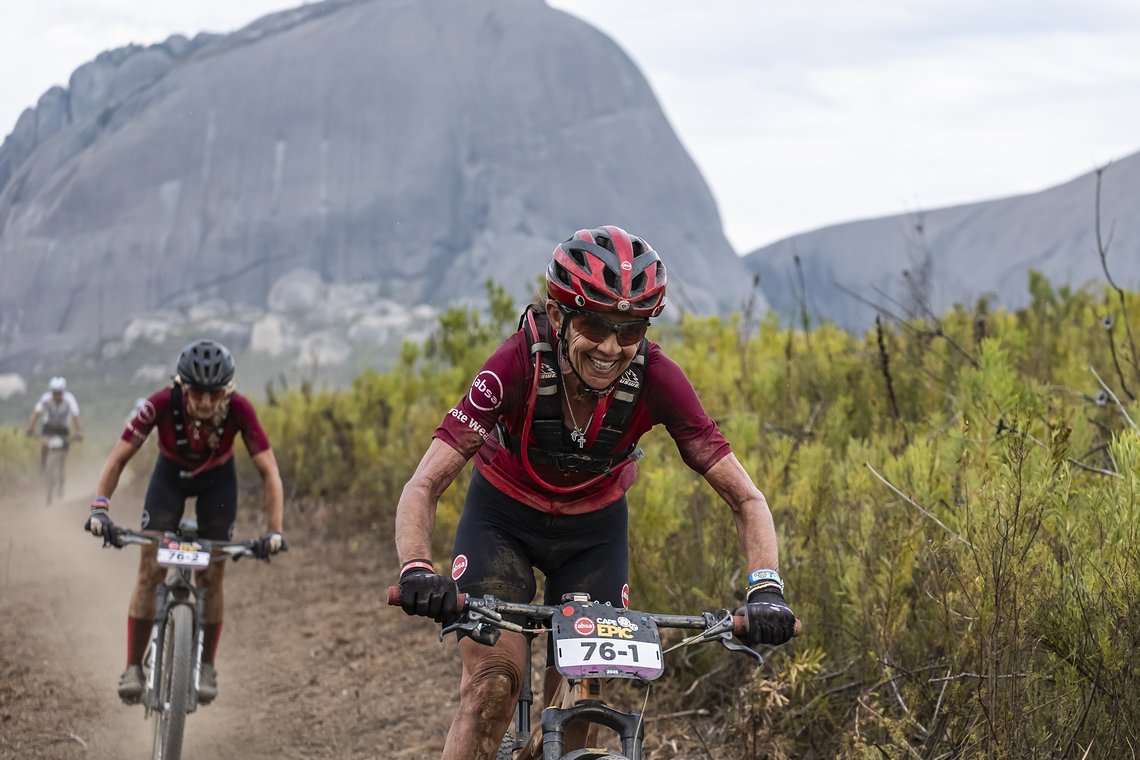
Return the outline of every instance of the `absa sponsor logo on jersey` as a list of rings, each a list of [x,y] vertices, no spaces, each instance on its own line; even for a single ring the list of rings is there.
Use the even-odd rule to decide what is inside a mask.
[[[156,411],[152,402],[147,399],[136,405],[136,416],[139,421],[145,425],[153,424],[156,418]]]
[[[453,562],[452,571],[452,579],[459,579],[468,567],[468,560],[466,556],[460,553]]]
[[[628,583],[623,585],[621,592],[621,597],[622,605],[624,609],[629,609],[629,603],[630,589]]]
[[[476,377],[472,383],[468,397],[471,404],[477,409],[484,411],[492,411],[498,408],[501,403],[503,395],[503,386],[499,377],[493,372],[489,370],[483,370]]]

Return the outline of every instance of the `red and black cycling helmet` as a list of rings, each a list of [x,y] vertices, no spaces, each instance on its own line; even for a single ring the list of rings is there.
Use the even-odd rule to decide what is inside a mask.
[[[212,340],[200,339],[185,346],[180,354],[177,366],[177,375],[183,385],[210,390],[227,388],[231,386],[235,373],[235,362],[229,350],[222,344]]]
[[[599,228],[578,230],[572,237],[556,246],[547,270],[548,297],[569,307],[602,312],[618,312],[640,317],[657,317],[666,304],[666,270],[658,255],[647,242],[614,225]]]

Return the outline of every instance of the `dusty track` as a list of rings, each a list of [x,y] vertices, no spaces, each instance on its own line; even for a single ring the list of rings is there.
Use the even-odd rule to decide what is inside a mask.
[[[357,542],[319,538],[315,523],[294,514],[286,518],[291,551],[269,564],[242,561],[227,568],[225,623],[218,658],[220,697],[188,718],[185,757],[252,760],[263,758],[437,758],[455,703],[450,699],[460,673],[451,643],[439,644],[430,621],[409,618],[381,602],[391,575],[391,539]],[[125,613],[137,560],[136,549],[106,550],[81,530],[92,472],[69,474],[68,499],[45,508],[38,488],[0,495],[0,739],[0,758],[73,758],[119,760],[150,757],[151,728],[140,707],[123,707],[113,689],[125,660]],[[136,524],[139,508],[126,497],[115,499],[114,517],[125,524]],[[258,525],[239,521],[237,535],[255,535]]]
[[[344,521],[321,513],[298,514],[295,505],[286,505],[286,533],[291,549],[268,565],[246,560],[227,567],[225,620],[218,658],[220,697],[189,717],[183,757],[216,760],[389,760],[438,758],[453,711],[460,668],[453,641],[438,642],[438,626],[382,604],[395,567],[390,528],[356,538],[328,538],[325,526]],[[109,550],[82,530],[96,466],[71,462],[66,500],[45,508],[40,487],[0,492],[0,759],[143,760],[150,757],[152,730],[140,707],[123,707],[113,689],[125,662],[126,608],[137,564],[137,549]],[[658,719],[651,705],[650,718],[655,731],[647,745],[647,758],[737,757],[736,748],[724,748],[722,721],[686,712],[682,723]],[[141,509],[138,490],[126,487],[115,498],[112,514],[121,524],[136,525]],[[261,528],[247,508],[235,529],[237,537],[257,535]],[[540,668],[545,650],[536,646],[536,662]]]

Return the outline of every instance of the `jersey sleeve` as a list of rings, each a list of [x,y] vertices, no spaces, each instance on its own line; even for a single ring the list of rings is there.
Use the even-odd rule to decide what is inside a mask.
[[[647,400],[654,420],[664,425],[676,444],[683,461],[692,469],[702,476],[721,459],[731,453],[731,447],[712,418],[708,415],[691,383],[680,367],[663,353],[658,346],[650,354],[647,383],[649,396]]]
[[[526,344],[523,332],[517,332],[501,344],[485,363],[473,380],[466,394],[450,409],[432,436],[443,441],[467,458],[472,457],[482,446],[495,427],[501,417],[515,413],[526,403],[528,371],[526,359]]]
[[[261,425],[251,402],[245,397],[235,393],[231,399],[231,412],[234,416],[246,448],[250,456],[253,457],[271,448],[268,437]]]
[[[154,428],[156,424],[160,413],[166,413],[170,405],[170,389],[163,389],[153,394],[143,402],[137,405],[128,420],[120,439],[136,446],[141,446]]]

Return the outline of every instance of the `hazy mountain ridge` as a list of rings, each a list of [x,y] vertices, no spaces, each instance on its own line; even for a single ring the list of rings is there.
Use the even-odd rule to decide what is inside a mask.
[[[713,196],[676,137],[637,67],[607,36],[538,0],[437,1],[373,0],[313,4],[266,17],[229,36],[175,43],[119,53],[99,64],[116,74],[144,55],[160,62],[123,98],[104,99],[28,139],[27,112],[3,148],[11,178],[0,184],[0,266],[14,274],[0,283],[0,358],[52,343],[83,345],[119,337],[133,315],[213,301],[261,310],[273,285],[293,271],[313,271],[327,284],[375,282],[378,295],[406,307],[481,299],[483,279],[494,277],[522,299],[529,295],[553,244],[581,226],[616,223],[646,237],[660,250],[672,273],[671,301],[681,310],[726,311],[739,306],[748,293],[749,275],[723,235]],[[32,124],[46,123],[46,112],[37,106]],[[76,99],[81,87],[51,97]]]
[[[758,275],[773,307],[786,315],[797,313],[796,288],[791,285],[797,255],[803,270],[808,307],[813,314],[853,329],[864,329],[873,321],[875,310],[844,290],[898,313],[910,296],[902,272],[919,270],[929,247],[929,306],[937,313],[955,303],[971,304],[983,294],[993,294],[996,304],[1013,309],[1028,303],[1028,272],[1037,269],[1055,283],[1077,285],[1105,281],[1096,243],[1096,170],[1069,181],[1035,193],[963,205],[840,224],[790,237],[747,254],[744,261]],[[1102,238],[1108,249],[1107,263],[1115,281],[1122,287],[1140,288],[1140,156],[1140,152],[1112,163],[1103,171],[1100,209]]]

